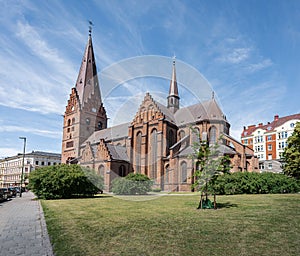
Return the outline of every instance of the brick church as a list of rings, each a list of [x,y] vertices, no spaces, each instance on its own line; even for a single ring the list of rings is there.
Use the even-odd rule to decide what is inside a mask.
[[[170,77],[169,92],[164,105],[155,100],[150,93],[146,94],[135,115],[126,123],[114,126],[108,127],[108,118],[102,101],[100,92],[101,86],[97,77],[97,71],[91,35],[90,33],[84,53],[75,87],[71,91],[64,115],[64,120],[62,146],[62,163],[76,163],[91,168],[104,177],[105,189],[109,191],[112,180],[119,176],[125,176],[131,172],[145,174],[154,180],[155,186],[164,191],[191,191],[191,185],[193,181],[193,173],[196,167],[190,156],[193,152],[193,142],[200,139],[207,140],[211,144],[215,143],[222,134],[223,145],[221,145],[223,153],[230,156],[231,160],[232,171],[257,171],[257,160],[254,156],[253,150],[242,144],[229,135],[230,125],[222,111],[213,97],[207,101],[186,107],[180,107],[180,99],[176,76],[175,60],[172,64],[172,71]]]

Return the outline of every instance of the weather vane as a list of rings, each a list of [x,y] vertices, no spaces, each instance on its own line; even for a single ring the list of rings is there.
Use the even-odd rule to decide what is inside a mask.
[[[89,36],[91,36],[92,28],[93,24],[94,25],[91,20],[87,21],[89,22]]]

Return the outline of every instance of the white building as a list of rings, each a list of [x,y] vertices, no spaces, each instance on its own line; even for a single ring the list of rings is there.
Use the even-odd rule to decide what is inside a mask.
[[[287,144],[288,137],[292,135],[295,126],[297,122],[300,122],[300,114],[288,115],[290,116],[280,117],[276,114],[273,121],[266,124],[260,123],[256,126],[257,125],[251,125],[244,129],[241,135],[241,140],[244,145],[246,145],[254,150],[254,153],[257,157],[259,161],[259,168],[261,172],[267,171],[276,172],[282,172],[282,155]]]
[[[20,186],[22,167],[23,154],[17,154],[19,155],[3,158],[5,159],[0,159],[0,187]],[[24,181],[25,185],[28,184],[28,176],[31,171],[38,167],[45,166],[56,165],[61,163],[61,154],[37,151],[33,151],[30,153],[26,153],[24,159]]]

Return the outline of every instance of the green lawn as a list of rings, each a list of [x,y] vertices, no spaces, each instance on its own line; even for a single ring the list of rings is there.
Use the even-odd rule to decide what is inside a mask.
[[[300,255],[300,194],[293,194],[289,195],[254,195],[218,196],[217,201],[219,206],[219,210],[196,210],[199,199],[199,195],[174,195],[164,196],[154,200],[140,201],[130,201],[108,196],[104,196],[92,199],[82,199],[42,201],[49,233],[56,255],[98,255],[180,255],[231,255]]]

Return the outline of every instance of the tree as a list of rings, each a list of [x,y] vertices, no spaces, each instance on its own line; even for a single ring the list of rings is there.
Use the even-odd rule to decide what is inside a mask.
[[[203,208],[211,208],[210,202],[207,197],[207,191],[209,182],[213,184],[217,176],[221,174],[228,173],[231,168],[230,165],[230,158],[222,153],[220,145],[216,143],[209,145],[208,141],[201,141],[199,142],[194,142],[193,149],[194,147],[194,153],[192,156],[195,162],[196,166],[196,170],[194,173],[195,182],[192,186],[193,189],[196,189],[201,192],[201,195],[199,204],[198,209]],[[203,192],[205,196],[205,199],[203,199]],[[220,140],[223,138],[219,138],[219,142]],[[214,209],[216,206],[214,204]]]
[[[47,199],[52,199],[69,198],[81,196],[90,196],[95,194],[98,192],[103,190],[103,177],[96,175],[94,171],[90,169],[82,167],[78,165],[67,165],[64,164],[60,165],[50,166],[39,168],[31,172],[29,176],[29,188],[35,193],[38,198]]]
[[[292,136],[289,137],[287,141],[287,145],[285,149],[283,154],[284,162],[285,162],[283,168],[285,174],[289,176],[295,177],[298,181],[300,178],[300,122],[297,122],[294,130]]]

